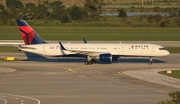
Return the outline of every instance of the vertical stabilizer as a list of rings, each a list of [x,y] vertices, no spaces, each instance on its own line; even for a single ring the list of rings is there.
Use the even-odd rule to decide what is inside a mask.
[[[46,43],[35,31],[31,28],[32,27],[28,25],[28,22],[27,24],[25,20],[16,20],[16,21],[18,25],[18,29],[19,27],[20,32],[25,44],[27,45],[32,44],[41,44]]]

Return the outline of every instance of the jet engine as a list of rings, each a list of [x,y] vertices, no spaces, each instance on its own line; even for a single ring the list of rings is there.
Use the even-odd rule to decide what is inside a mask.
[[[110,54],[100,54],[99,57],[99,61],[103,62],[107,62],[118,61],[118,57],[117,56],[113,56]]]

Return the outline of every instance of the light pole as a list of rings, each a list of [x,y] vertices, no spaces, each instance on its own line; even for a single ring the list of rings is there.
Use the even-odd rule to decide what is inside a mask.
[[[143,0],[142,1],[142,8],[143,6]]]

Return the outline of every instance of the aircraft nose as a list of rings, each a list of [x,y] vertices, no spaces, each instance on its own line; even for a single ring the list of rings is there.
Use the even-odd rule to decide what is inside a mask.
[[[165,55],[169,55],[170,53],[170,52],[166,50]]]

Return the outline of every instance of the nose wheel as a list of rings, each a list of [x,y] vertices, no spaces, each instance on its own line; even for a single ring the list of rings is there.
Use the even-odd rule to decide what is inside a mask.
[[[153,62],[153,60],[151,56],[148,63],[150,66]]]

